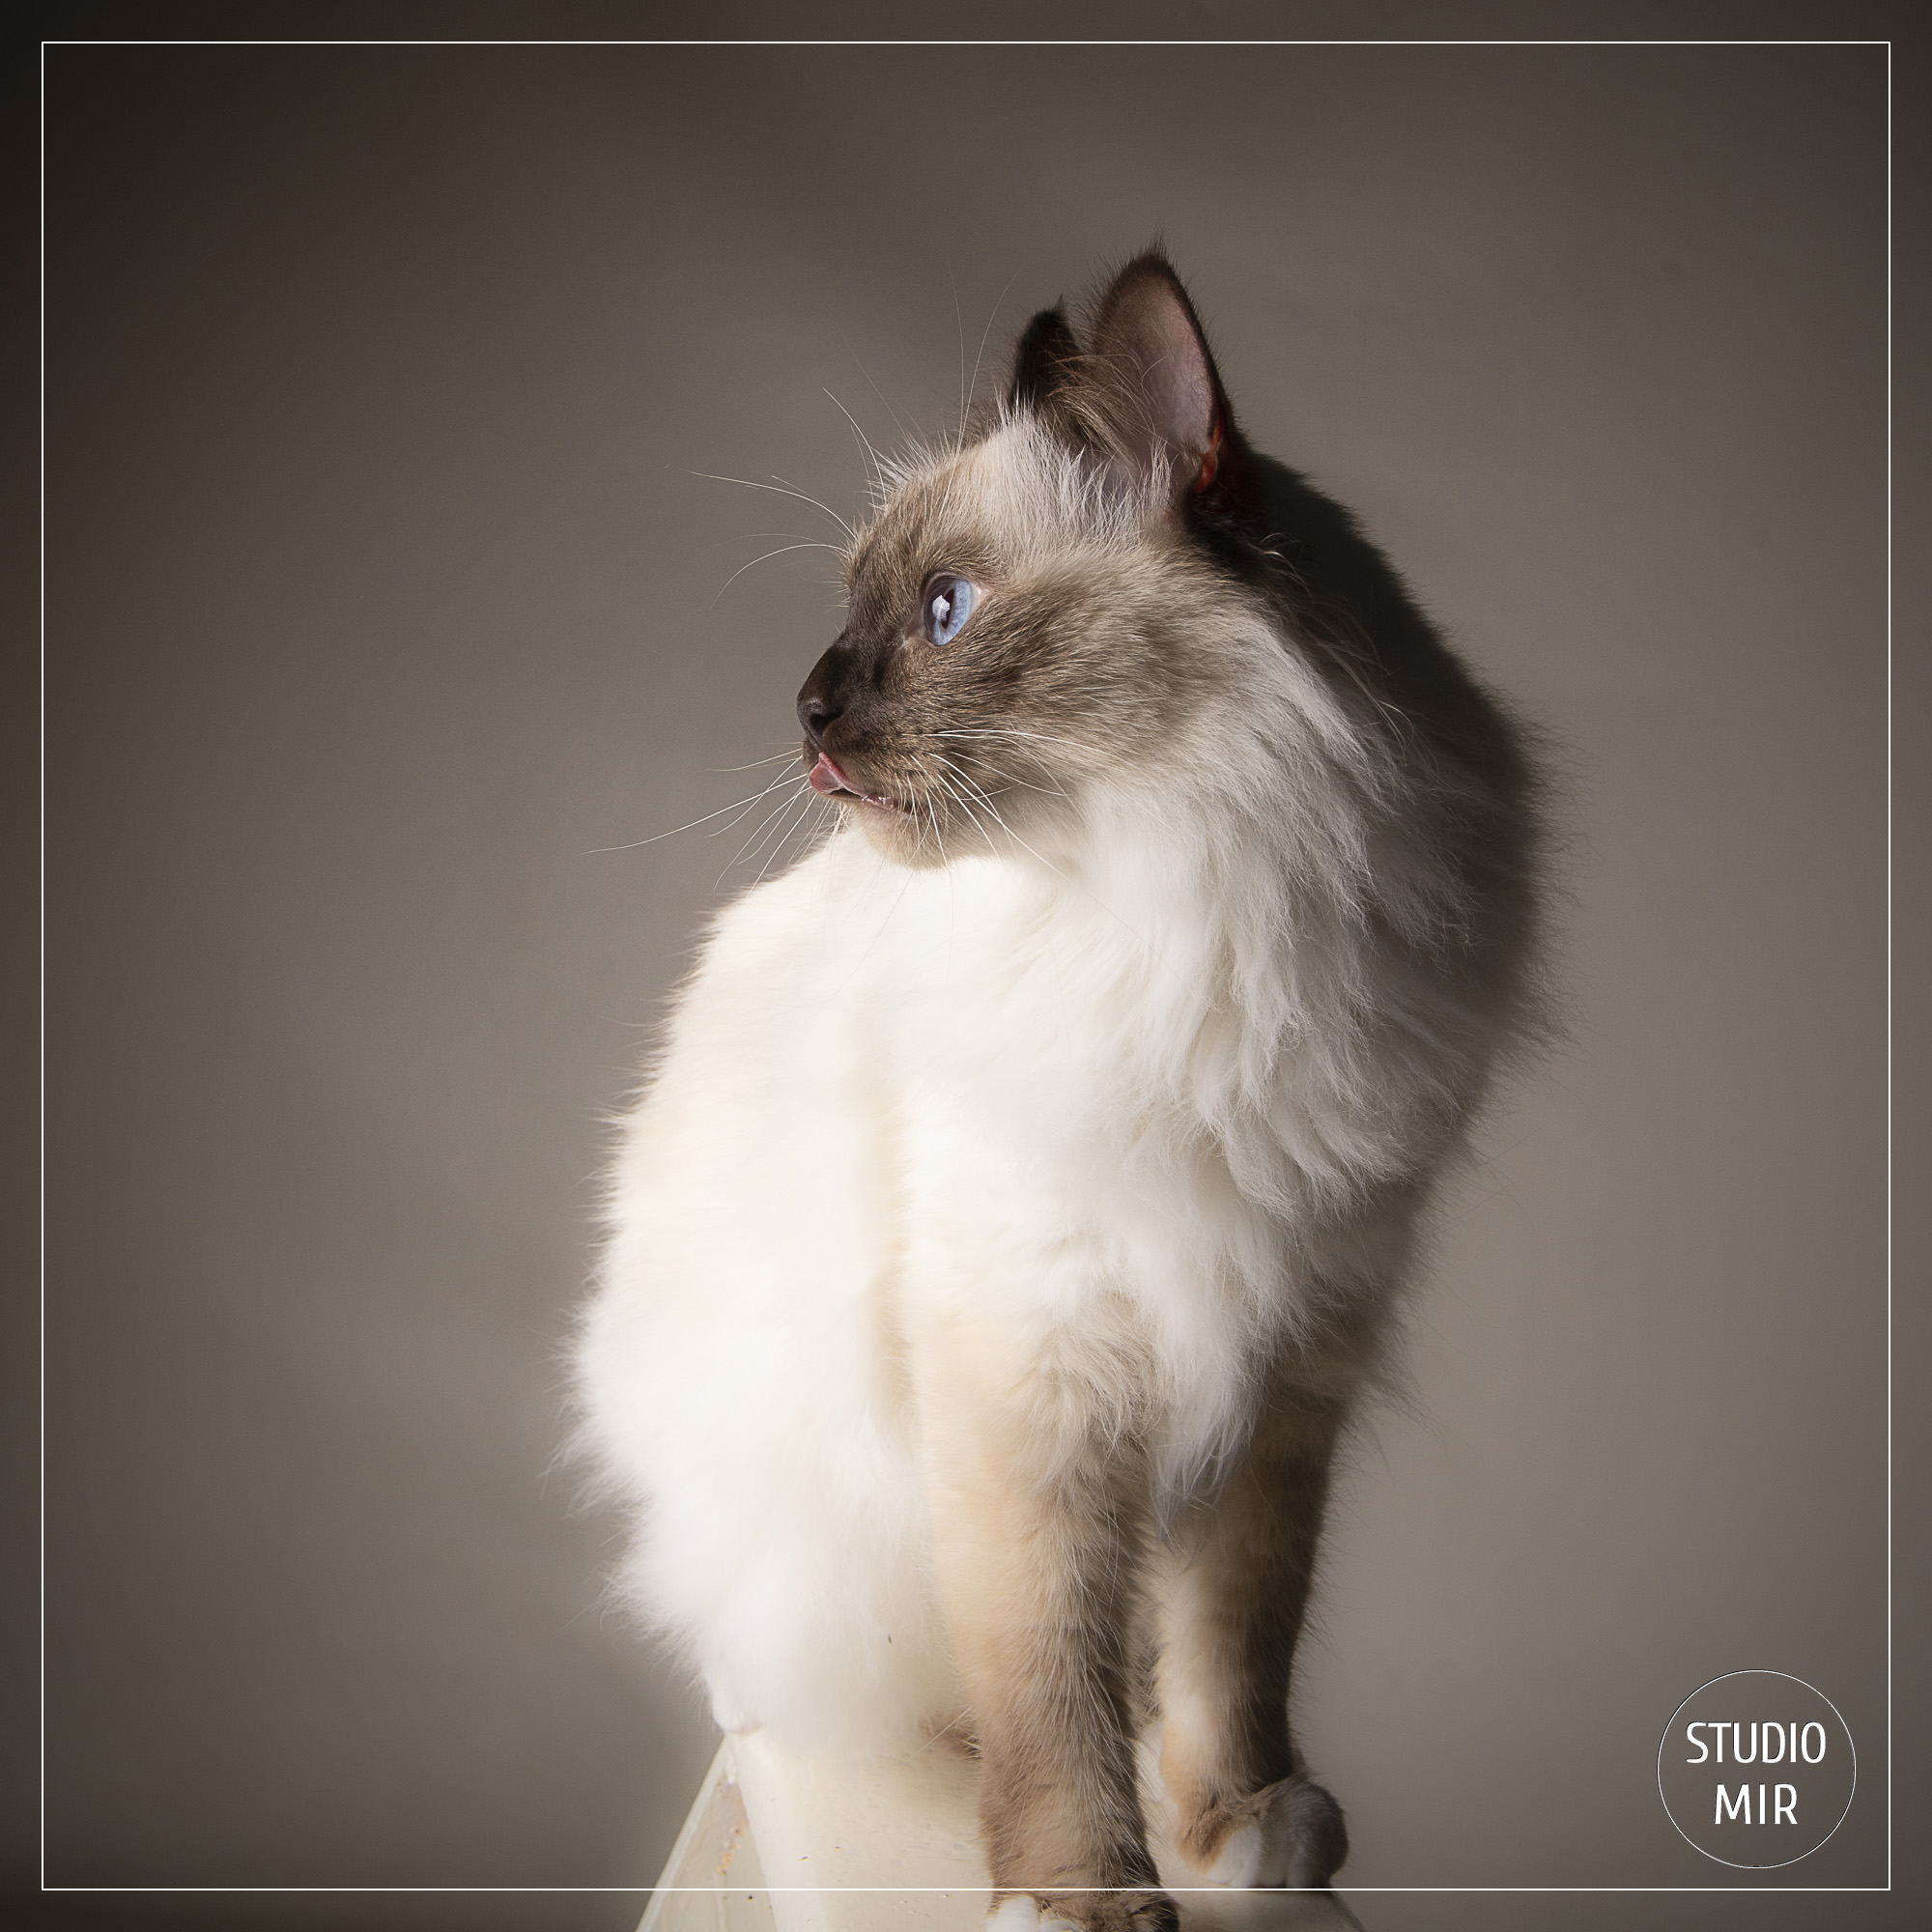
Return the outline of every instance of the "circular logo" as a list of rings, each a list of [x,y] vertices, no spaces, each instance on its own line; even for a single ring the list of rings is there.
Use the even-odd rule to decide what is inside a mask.
[[[1667,1813],[1679,1833],[1701,1853],[1735,1868],[1763,1869],[1788,1864],[1816,1851],[1835,1831],[1849,1808],[1856,1783],[1856,1755],[1848,1728],[1834,1705],[1812,1686],[1781,1672],[1750,1669],[1716,1678],[1683,1701],[1666,1726],[1659,1750],[1659,1790]]]

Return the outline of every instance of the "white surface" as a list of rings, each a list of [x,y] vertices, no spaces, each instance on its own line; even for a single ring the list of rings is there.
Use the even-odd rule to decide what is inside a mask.
[[[791,1753],[758,1732],[725,1739],[672,1852],[639,1932],[881,1932],[916,1923],[949,1932],[980,1932],[988,1908],[988,1880],[978,1842],[978,1763],[933,1747],[901,1760]],[[1166,1841],[1159,1786],[1149,1777],[1143,1791],[1156,1862],[1188,1925],[1213,1932],[1330,1932],[1358,1924],[1342,1901],[1330,1896],[1203,1887]]]
[[[719,1749],[670,1854],[638,1932],[772,1932],[773,1914],[727,1739]]]

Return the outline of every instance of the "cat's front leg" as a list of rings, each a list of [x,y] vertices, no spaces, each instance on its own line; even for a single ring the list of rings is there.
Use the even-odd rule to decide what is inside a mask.
[[[1178,1921],[1147,1848],[1132,1748],[1136,1708],[1130,1679],[1147,1486],[1140,1452],[1104,1424],[1078,1382],[1038,1372],[1010,1380],[992,1371],[974,1376],[970,1349],[949,1350],[947,1374],[921,1390],[933,1546],[951,1634],[972,1704],[982,1762],[980,1815],[998,1932],[1024,1932],[1058,1921],[1091,1932],[1172,1932]]]
[[[1156,1679],[1162,1722],[1161,1770],[1176,1815],[1176,1842],[1194,1868],[1212,1884],[1324,1889],[1347,1856],[1348,1837],[1341,1810],[1327,1791],[1308,1777],[1292,1744],[1288,1719],[1291,1668],[1311,1581],[1342,1405],[1277,1385],[1213,1508],[1191,1516],[1162,1554],[1161,1656]]]

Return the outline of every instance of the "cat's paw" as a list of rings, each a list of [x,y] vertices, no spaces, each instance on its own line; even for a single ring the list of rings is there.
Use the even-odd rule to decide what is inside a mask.
[[[1328,1791],[1298,1774],[1267,1787],[1234,1805],[1216,1807],[1180,1833],[1181,1848],[1192,1865],[1211,1883],[1236,1888],[1326,1888],[1348,1856],[1348,1836],[1342,1811]]]
[[[1011,1893],[995,1898],[986,1922],[987,1932],[1179,1932],[1179,1914],[1173,1901],[1165,1893],[1151,1889],[1126,1891],[1076,1891],[1040,1894]]]

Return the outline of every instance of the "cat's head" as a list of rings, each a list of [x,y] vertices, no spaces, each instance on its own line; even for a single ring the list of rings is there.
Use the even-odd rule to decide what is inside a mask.
[[[1268,632],[1263,598],[1229,559],[1255,473],[1187,296],[1164,258],[1148,253],[1122,270],[1101,298],[1085,351],[1058,307],[1037,315],[1022,336],[1003,405],[979,434],[905,469],[848,555],[848,622],[806,681],[797,702],[810,784],[855,816],[880,849],[903,863],[929,867],[974,851],[1068,848],[1099,788],[1159,790],[1187,785],[1206,751],[1194,726],[1259,675],[1254,653],[1227,636]]]

